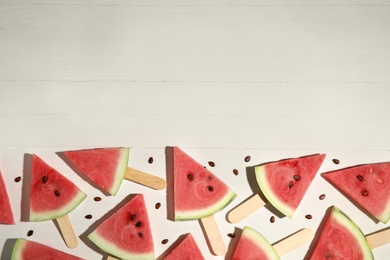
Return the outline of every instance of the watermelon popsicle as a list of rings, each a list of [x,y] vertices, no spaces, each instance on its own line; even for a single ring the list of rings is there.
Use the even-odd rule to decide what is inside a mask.
[[[384,162],[382,163],[375,163],[359,165],[337,170],[331,172],[323,173],[321,176],[329,182],[343,194],[352,201],[359,206],[362,211],[372,216],[376,219],[386,224],[390,218],[390,162]]]
[[[247,226],[245,226],[242,232],[231,260],[254,259],[280,259],[280,257],[288,253],[298,247],[303,245],[309,241],[313,238],[313,233],[311,229],[302,229],[279,241],[271,245],[265,237],[255,230]]]
[[[66,244],[69,248],[75,248],[78,244],[78,239],[69,220],[68,215],[74,209],[86,198],[86,194],[82,191],[72,182],[56,170],[48,165],[40,158],[34,154],[32,156],[32,164],[30,188],[29,207],[29,221],[42,221],[53,220],[57,223],[63,238]]]
[[[166,187],[166,181],[163,179],[158,177],[138,170],[130,167],[128,167],[129,153],[130,148],[118,147],[116,148],[100,148],[80,150],[68,151],[61,153],[67,163],[73,166],[79,170],[95,183],[103,190],[115,196],[121,184],[123,179],[126,179],[154,189],[161,190]]]
[[[15,224],[14,216],[13,213],[8,195],[4,181],[2,177],[2,174],[0,170],[0,210],[1,208],[0,217],[0,223],[3,224],[7,224],[11,225]]]
[[[275,208],[285,215],[291,218],[293,214],[299,205],[322,163],[326,155],[324,154],[313,155],[283,160],[264,164],[254,167],[256,176],[257,183],[262,193],[271,204]],[[237,223],[257,210],[266,204],[259,193],[253,195],[231,210],[227,215],[227,220],[232,223]]]
[[[384,229],[365,236],[357,225],[344,213],[336,207],[332,206],[325,215],[323,221],[317,231],[316,236],[312,243],[312,249],[308,252],[309,259],[373,259],[372,249],[382,246],[390,242],[390,228]]]
[[[216,176],[188,155],[178,147],[174,147],[166,151],[172,151],[173,167],[173,208],[175,221],[188,220],[197,220],[199,221],[209,245],[211,253],[218,255],[223,255],[226,251],[226,247],[222,238],[217,224],[214,218],[214,214],[221,210],[236,197],[236,194],[222,181]]]

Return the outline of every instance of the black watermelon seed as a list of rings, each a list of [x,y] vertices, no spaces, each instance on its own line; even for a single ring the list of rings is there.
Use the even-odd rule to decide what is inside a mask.
[[[308,219],[312,219],[312,215],[308,214],[304,216],[306,217],[304,218]]]
[[[302,178],[298,175],[294,175],[293,178],[298,181]]]
[[[215,163],[213,161],[209,161],[208,163],[210,167],[215,167]]]
[[[190,172],[187,176],[190,181],[192,181],[194,178],[193,174],[191,173]]]
[[[155,204],[155,208],[158,209],[161,207],[161,202],[160,204],[159,202]]]
[[[42,182],[45,183],[47,182],[48,178],[47,176],[43,176],[42,178]]]
[[[327,259],[333,258],[333,256],[329,253],[327,253],[323,256]]]
[[[364,179],[362,175],[357,175],[357,179],[360,181],[364,181],[362,180]]]
[[[138,231],[138,236],[142,238],[143,237],[143,233],[139,232]]]
[[[29,237],[33,235],[34,231],[33,230],[29,230],[27,233],[27,237],[28,235]]]
[[[131,216],[131,220],[134,221],[136,218],[136,214],[132,214]]]
[[[20,182],[22,178],[23,177],[19,176],[15,178],[14,181],[16,182]]]
[[[134,225],[137,227],[141,227],[142,226],[142,222],[138,221],[140,222],[138,222]]]
[[[213,186],[208,186],[208,190],[211,191],[215,190],[214,189]]]
[[[249,155],[245,157],[244,160],[245,162],[249,162],[251,159],[251,155],[250,157]]]
[[[233,169],[233,173],[236,175],[238,175],[238,170],[237,169]]]
[[[325,198],[326,195],[325,194],[321,194],[319,197],[320,200],[326,199]]]
[[[60,191],[56,190],[54,192],[55,196],[59,197],[60,195]]]
[[[367,190],[363,190],[361,194],[364,196],[368,196],[369,192]]]
[[[153,157],[149,157],[148,162],[150,164],[152,164],[154,160]]]
[[[231,238],[234,238],[235,236],[235,234],[233,233],[228,233],[227,236]]]
[[[168,239],[164,239],[160,242],[163,244],[167,244],[169,240]]]
[[[290,189],[293,187],[293,182],[291,180],[288,185]]]
[[[92,215],[90,214],[89,214],[84,217],[87,219],[92,219]]]
[[[94,197],[94,201],[98,202],[102,200],[101,197]]]
[[[341,162],[337,159],[333,159],[332,162],[335,164],[339,164]]]
[[[275,222],[275,217],[273,216],[270,217],[270,222],[273,223]]]

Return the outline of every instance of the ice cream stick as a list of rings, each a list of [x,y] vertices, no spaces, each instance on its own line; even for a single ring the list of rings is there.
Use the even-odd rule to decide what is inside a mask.
[[[367,235],[366,234],[366,239],[371,249],[373,249],[379,247],[388,243],[390,243],[390,228],[388,228],[383,230]]]
[[[211,215],[211,216],[200,219],[201,224],[203,227],[205,234],[207,242],[208,241],[210,248],[211,253],[215,255],[221,255],[225,254],[226,250],[226,245],[225,245],[220,232],[217,224],[213,215]]]
[[[78,245],[78,239],[70,222],[67,214],[63,216],[56,219],[55,220],[57,223],[61,233],[66,245],[70,248],[76,248]]]
[[[227,220],[231,223],[236,223],[240,221],[254,212],[266,204],[261,198],[259,194],[254,194],[246,200],[234,208],[229,212],[227,216]]]
[[[304,228],[306,229],[302,229],[291,235],[274,244],[273,243],[273,247],[280,257],[288,253],[294,249],[304,244],[310,240],[314,237],[314,232],[310,229]]]
[[[130,167],[127,167],[124,178],[131,181],[138,183],[143,185],[157,190],[161,190],[166,188],[166,181],[163,179],[158,177],[138,170]]]
[[[120,260],[118,258],[114,257],[115,256],[108,255],[106,259],[107,260]]]

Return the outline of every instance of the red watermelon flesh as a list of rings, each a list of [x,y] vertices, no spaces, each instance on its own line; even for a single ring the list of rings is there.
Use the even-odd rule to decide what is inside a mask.
[[[367,212],[382,222],[387,223],[390,218],[390,162],[384,163],[366,164],[343,169],[322,174],[323,177],[350,199],[357,204]]]
[[[32,172],[30,192],[30,221],[42,221],[54,219],[66,215],[80,204],[85,199],[86,194],[79,189],[76,185],[53,168],[48,165],[34,153],[32,160]]]
[[[0,210],[1,208],[0,215],[0,223],[5,224],[15,224],[14,218],[13,214],[8,195],[6,188],[1,172],[0,173]]]
[[[246,226],[243,230],[233,255],[232,260],[256,260],[260,259],[265,260],[275,260],[280,259],[277,253],[269,242],[259,233],[255,230],[251,228]]]
[[[274,207],[287,216],[291,217],[299,205],[321,165],[326,155],[324,154],[317,154],[315,155],[289,159],[269,163],[255,167],[256,177],[259,186],[262,192],[268,200]]]
[[[129,148],[98,148],[96,149],[79,150],[64,152],[64,155],[82,172],[101,188],[115,196],[119,188],[124,177],[127,167],[129,155]]]
[[[320,232],[317,236],[315,244],[313,248],[314,248],[310,256],[310,260],[329,259],[343,259],[364,260],[373,259],[371,251],[363,233],[361,231],[356,224],[337,208],[333,206],[332,210],[323,224],[323,226],[316,232]]]
[[[98,226],[93,232],[88,235],[88,238],[102,250],[114,256],[124,259],[154,259],[154,247],[150,224],[144,199],[143,194],[137,194],[128,202]]]
[[[202,254],[192,235],[189,232],[182,241],[163,259],[166,260],[178,260],[176,259],[185,260],[203,260],[205,259]]]
[[[184,152],[179,147],[174,147],[173,150],[174,166],[174,208],[175,220],[181,220],[198,219],[212,215],[226,206],[236,195],[227,185],[216,176]]]
[[[16,240],[12,254],[11,260],[69,260],[80,260],[83,259],[72,255],[56,249],[36,242],[20,238]]]

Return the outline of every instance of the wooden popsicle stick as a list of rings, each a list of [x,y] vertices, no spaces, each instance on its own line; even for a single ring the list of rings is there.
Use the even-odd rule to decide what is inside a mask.
[[[390,243],[390,228],[388,228],[383,230],[367,235],[366,234],[366,239],[371,249],[373,249],[379,247],[388,243]]]
[[[159,177],[146,173],[130,167],[127,167],[124,178],[131,181],[138,183],[143,185],[157,190],[161,190],[166,188],[166,181],[163,179]]]
[[[113,256],[109,255],[108,255],[106,259],[107,260],[118,260],[120,259]]]
[[[314,232],[310,229],[305,228],[300,230],[293,234],[281,240],[274,244],[273,243],[273,247],[280,257],[288,253],[294,249],[306,243],[314,237]]]
[[[211,216],[200,219],[201,224],[203,227],[205,234],[207,240],[210,247],[210,251],[215,255],[224,255],[226,252],[226,246],[223,240],[217,224],[213,215],[211,215]]]
[[[67,214],[63,216],[56,219],[55,220],[57,223],[60,230],[62,236],[64,240],[66,245],[70,248],[76,248],[78,245],[78,239],[70,222]]]
[[[240,221],[254,212],[266,204],[261,198],[259,194],[254,194],[246,200],[231,210],[227,215],[227,220],[231,223],[236,223]]]

